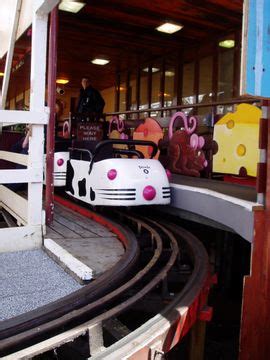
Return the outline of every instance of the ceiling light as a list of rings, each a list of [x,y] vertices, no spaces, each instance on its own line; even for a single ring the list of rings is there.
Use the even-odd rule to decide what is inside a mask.
[[[170,23],[164,23],[164,24],[156,28],[157,31],[158,29],[158,31],[170,34],[172,34],[178,31],[183,28],[183,25],[178,25]]]
[[[165,76],[170,77],[172,77],[176,74],[172,71],[168,71],[170,70],[166,71],[165,72]]]
[[[58,84],[65,84],[69,83],[69,80],[65,79],[57,79],[56,82]]]
[[[59,10],[75,13],[79,12],[86,4],[86,3],[78,1],[66,0],[62,0],[60,4],[59,5]]]
[[[95,60],[94,58],[91,62],[94,64],[99,65],[105,65],[109,63],[110,61],[105,59],[101,59],[96,58]]]
[[[220,42],[219,41],[219,45],[220,47],[229,48],[233,48],[235,45],[235,41],[233,40],[225,40]]]
[[[4,75],[4,73],[2,72],[0,72],[0,77],[3,77]]]
[[[151,69],[153,73],[160,71],[160,69],[158,68],[152,67]],[[147,68],[144,68],[143,70],[144,72],[148,72],[149,70],[148,66]]]

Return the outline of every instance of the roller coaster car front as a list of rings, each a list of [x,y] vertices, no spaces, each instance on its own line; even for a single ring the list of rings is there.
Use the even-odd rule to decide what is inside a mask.
[[[158,160],[148,159],[144,159],[143,155],[140,151],[136,150],[136,146],[146,146],[152,150],[151,157],[154,157],[157,151],[157,147],[155,143],[148,141],[120,140],[106,140],[101,142],[92,150],[90,145],[88,148],[72,148],[70,160],[67,163],[67,170],[66,189],[67,193],[75,198],[92,205],[115,206],[128,206],[170,204],[170,187],[166,171]]]

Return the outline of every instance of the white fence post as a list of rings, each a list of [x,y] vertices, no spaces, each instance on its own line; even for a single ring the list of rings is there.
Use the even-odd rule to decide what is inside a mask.
[[[28,201],[20,197],[4,186],[1,186],[0,197],[0,205],[10,212],[16,217],[19,224],[26,225],[16,228],[6,228],[0,229],[0,252],[5,251],[12,251],[28,249],[40,247],[42,243],[42,227],[44,220],[42,206],[44,151],[44,124],[47,123],[48,113],[45,104],[46,71],[47,45],[47,32],[48,16],[50,12],[59,1],[57,0],[33,0],[28,3],[32,10],[33,19],[32,28],[31,76],[30,95],[30,111],[20,111],[0,110],[0,123],[29,123],[32,127],[32,133],[29,139],[29,155],[21,156],[1,151],[0,156],[14,162],[23,163],[27,162],[28,167],[24,170],[0,170],[0,183],[5,184],[10,183],[28,182]],[[14,48],[14,43],[8,45]],[[28,10],[25,6],[24,11]]]

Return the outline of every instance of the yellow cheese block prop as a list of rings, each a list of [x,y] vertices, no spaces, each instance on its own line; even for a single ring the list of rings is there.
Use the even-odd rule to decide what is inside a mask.
[[[262,113],[260,109],[255,106],[247,104],[241,104],[237,106],[237,111],[233,113],[228,113],[217,122],[214,127],[214,139],[218,146],[218,150],[213,159],[213,172],[232,174],[238,175],[243,172],[250,176],[256,176],[257,170],[257,165],[259,158],[259,151],[258,147],[259,139],[259,123]]]

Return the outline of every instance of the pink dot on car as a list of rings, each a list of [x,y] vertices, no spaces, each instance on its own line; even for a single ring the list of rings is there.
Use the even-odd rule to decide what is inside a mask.
[[[108,171],[107,176],[109,180],[113,180],[115,179],[117,175],[117,171],[114,169],[112,169]]]
[[[61,158],[57,160],[57,164],[58,166],[62,166],[64,163],[64,159]]]
[[[156,191],[154,187],[149,185],[145,187],[143,191],[143,195],[144,199],[149,201],[154,199],[156,195]]]

